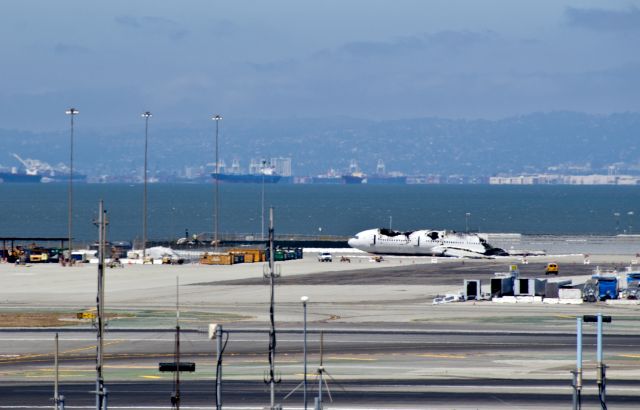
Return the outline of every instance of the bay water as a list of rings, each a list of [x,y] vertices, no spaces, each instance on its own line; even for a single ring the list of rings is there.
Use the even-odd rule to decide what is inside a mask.
[[[562,235],[610,235],[640,232],[640,189],[635,186],[503,186],[481,185],[292,185],[266,184],[264,188],[265,226],[268,218],[268,208],[274,206],[276,233],[348,236],[365,229],[390,226],[398,230],[433,229],[468,230],[481,232]],[[67,184],[0,184],[0,237],[65,237],[67,233]],[[214,184],[149,184],[148,189],[148,236],[150,240],[170,240],[185,236],[185,231],[194,234],[213,231],[214,199]],[[143,184],[75,184],[74,189],[74,239],[92,242],[97,236],[97,229],[93,223],[97,216],[98,200],[103,199],[110,219],[109,240],[135,240],[142,236],[142,216]],[[220,184],[220,232],[261,235],[262,205],[262,184]]]

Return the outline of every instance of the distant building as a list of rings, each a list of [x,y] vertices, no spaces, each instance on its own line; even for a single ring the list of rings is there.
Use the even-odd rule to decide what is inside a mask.
[[[489,178],[489,183],[493,185],[525,185],[548,184],[581,185],[640,185],[640,176],[626,175],[605,175],[601,174],[583,175],[542,174],[536,174],[532,175],[506,176],[495,176]]]
[[[271,158],[271,164],[276,174],[286,177],[292,176],[292,162],[291,158],[286,157],[278,157],[276,158]]]

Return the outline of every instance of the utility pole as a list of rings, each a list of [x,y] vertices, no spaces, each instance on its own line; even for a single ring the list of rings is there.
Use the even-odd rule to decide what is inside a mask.
[[[598,388],[601,407],[603,410],[607,410],[606,401],[606,366],[603,361],[603,346],[602,335],[603,317],[600,312],[597,316],[597,382]]]
[[[581,410],[581,401],[582,379],[582,318],[577,316],[576,320],[577,324],[576,337],[576,370],[572,372],[573,376],[573,395],[572,410]]]
[[[99,410],[107,409],[107,391],[104,386],[103,371],[104,343],[104,287],[105,283],[104,270],[104,266],[106,242],[106,227],[108,223],[103,201],[99,201],[99,213],[97,222],[99,233],[98,262],[98,277],[97,308],[97,344],[96,367],[96,409]]]
[[[223,345],[222,341],[223,333],[222,325],[218,325],[216,329],[216,338],[217,354],[216,377],[216,410],[222,410],[222,363]]]
[[[222,410],[222,373],[223,355],[229,335],[229,332],[224,332],[221,324],[209,324],[209,328],[208,335],[210,340],[215,339],[217,352],[216,359],[216,391],[215,389],[216,410]],[[226,333],[227,339],[223,342],[223,337]]]
[[[261,235],[260,239],[264,241],[264,216],[265,194],[265,173],[266,161],[262,159],[262,165],[261,172],[262,176],[261,197]]]
[[[218,249],[218,240],[219,218],[219,151],[219,144],[218,140],[219,128],[219,122],[224,118],[220,115],[216,115],[211,118],[216,123],[215,144],[215,185],[214,226],[214,247],[216,252]]]
[[[269,344],[269,377],[264,379],[270,386],[270,410],[276,410],[281,409],[281,406],[275,404],[275,384],[280,382],[280,379],[276,380],[275,373],[276,338],[274,303],[274,300],[275,279],[281,275],[275,271],[274,260],[274,233],[273,206],[269,210],[269,229],[268,233],[269,237],[269,259],[268,272],[264,273],[265,278],[268,278],[270,282],[270,321]]]
[[[316,405],[317,408],[314,410],[322,410],[322,393],[323,375],[324,371],[323,360],[323,333],[321,330],[320,337],[320,364],[318,368],[318,379],[319,383],[318,388],[318,395]]]
[[[304,410],[307,410],[307,356],[307,303],[309,299],[307,296],[302,296],[301,300],[303,304],[303,357],[304,363],[303,386],[303,390]]]
[[[180,407],[180,339],[179,309],[179,279],[180,278],[176,277],[176,323],[175,346],[175,356],[176,370],[174,374],[174,392],[171,398],[172,408],[180,410]]]
[[[149,118],[152,117],[152,112],[146,111],[141,115],[145,120],[145,133],[144,156],[144,173],[143,178],[144,182],[143,205],[143,241],[142,245],[143,255],[143,265],[146,257],[147,235],[147,195],[148,175],[147,177],[148,169],[148,128]]]
[[[58,362],[59,350],[59,337],[57,332],[55,335],[55,344],[54,367],[55,371],[54,392],[54,410],[64,410],[64,396],[59,394],[59,366]]]
[[[72,225],[73,203],[73,170],[74,148],[74,117],[80,113],[76,108],[70,108],[64,112],[70,116],[70,163],[68,193],[68,234],[69,256],[69,266],[72,266],[73,259],[72,258]]]

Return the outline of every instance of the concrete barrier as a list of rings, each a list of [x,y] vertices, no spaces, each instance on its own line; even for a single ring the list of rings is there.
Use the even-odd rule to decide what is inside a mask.
[[[504,303],[513,304],[517,303],[517,300],[515,296],[502,296],[504,297],[492,298],[492,302],[497,303]]]
[[[543,303],[548,304],[557,304],[559,303],[559,299],[557,298],[544,298],[543,301]]]
[[[580,299],[558,299],[558,304],[569,304],[573,305],[582,304],[584,300]]]
[[[640,300],[619,299],[609,299],[604,302],[608,305],[638,305],[640,304]]]
[[[571,300],[582,299],[582,292],[580,289],[568,288],[560,288],[558,291],[559,299],[562,300]]]

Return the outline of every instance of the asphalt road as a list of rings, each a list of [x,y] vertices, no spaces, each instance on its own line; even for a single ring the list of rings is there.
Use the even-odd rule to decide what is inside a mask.
[[[527,380],[490,380],[494,391],[486,391],[486,381],[433,379],[421,381],[411,380],[376,381],[364,380],[343,381],[339,383],[329,380],[328,385],[333,401],[330,400],[324,386],[323,399],[327,408],[412,409],[565,409],[571,406],[571,390],[569,386],[553,381]],[[107,383],[109,408],[132,409],[170,408],[170,396],[174,387],[172,382],[156,382]],[[224,381],[222,388],[223,408],[251,408],[260,409],[269,405],[269,390],[265,382],[253,380]],[[4,384],[0,385],[1,408],[51,408],[52,386],[44,383]],[[182,408],[215,408],[215,384],[211,381],[183,381],[180,387]],[[89,383],[62,385],[60,391],[65,397],[68,408],[95,408],[94,384]],[[296,387],[297,383],[283,382],[277,385],[276,402],[287,408],[302,408],[303,398],[301,387],[287,399],[283,398]],[[627,409],[638,408],[638,395],[618,393],[607,397],[607,404],[613,409]],[[640,382],[611,382],[608,389],[632,392],[640,387]],[[581,395],[584,408],[596,408],[598,400],[593,388]],[[318,393],[316,381],[310,378],[308,388],[309,408],[313,408],[313,401]]]
[[[485,409],[542,408],[568,408],[571,399],[570,370],[574,365],[575,335],[569,333],[511,332],[486,332],[408,331],[382,332],[361,327],[356,331],[327,332],[324,336],[324,367],[332,377],[329,382],[336,407],[383,408],[481,408]],[[160,408],[169,405],[169,396],[173,388],[170,374],[158,374],[157,362],[172,360],[174,335],[169,332],[109,332],[106,342],[105,376],[112,408]],[[50,406],[52,387],[52,333],[1,331],[0,336],[0,381],[1,408]],[[267,368],[267,335],[263,332],[236,331],[231,331],[225,356],[223,393],[226,407],[260,407],[266,405],[270,395],[261,377]],[[66,331],[60,335],[62,380],[61,389],[69,406],[91,406],[93,402],[91,378],[95,377],[95,340],[91,332]],[[605,360],[609,365],[608,402],[612,408],[636,408],[640,401],[637,357],[632,354],[640,343],[640,335],[605,335]],[[214,344],[201,332],[184,332],[181,338],[182,360],[196,362],[196,373],[183,375],[182,394],[184,406],[211,408],[213,402]],[[302,339],[300,333],[283,333],[278,338],[276,368],[283,381],[277,388],[278,402],[302,380]],[[585,403],[596,404],[594,376],[595,338],[590,334],[585,336]],[[319,362],[319,333],[311,333],[309,337],[309,378],[313,395],[317,394],[316,370]],[[300,407],[302,395],[297,392],[283,404]]]
[[[495,272],[504,272],[508,267],[508,263],[502,260],[488,261],[459,260],[449,261],[445,264],[413,264],[410,259],[395,258],[392,265],[381,267],[377,269],[368,269],[369,261],[361,268],[344,271],[330,271],[290,276],[284,276],[278,279],[278,286],[297,285],[371,285],[461,285],[464,279],[478,279],[487,284]],[[588,275],[593,272],[594,266],[575,263],[562,263],[558,277],[563,277],[579,275]],[[536,278],[545,277],[546,263],[537,263],[523,264],[518,264],[520,278]],[[197,285],[260,285],[265,283],[262,278],[242,279],[201,283]],[[614,268],[613,264],[599,266],[603,269]],[[341,262],[332,262],[332,264],[341,264]],[[552,274],[549,278],[556,278]]]

